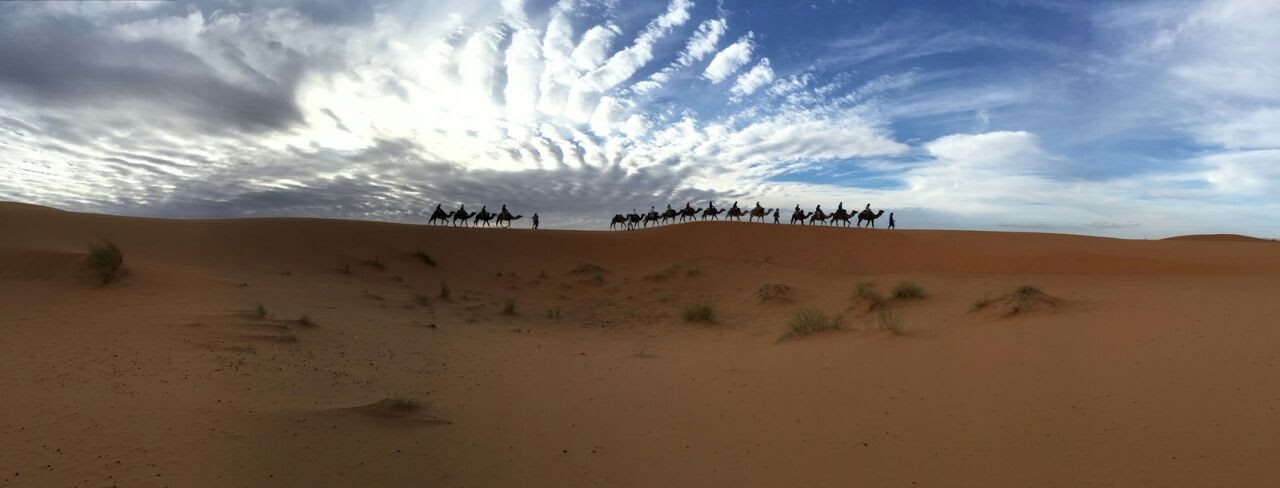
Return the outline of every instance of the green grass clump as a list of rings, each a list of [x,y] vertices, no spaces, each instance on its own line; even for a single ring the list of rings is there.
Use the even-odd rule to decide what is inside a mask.
[[[904,281],[899,283],[893,290],[892,296],[896,299],[920,299],[925,297],[924,289],[919,285],[913,282]]]
[[[101,281],[102,284],[106,284],[118,277],[121,268],[123,264],[123,258],[122,253],[118,247],[110,241],[104,239],[100,243],[90,244],[88,259],[89,266]]]
[[[820,311],[812,309],[800,309],[789,323],[789,329],[779,340],[793,339],[805,336],[826,330],[839,329],[842,325],[842,318],[839,316],[829,316]]]
[[[506,299],[502,311],[502,315],[508,315],[513,316],[517,314],[517,305],[515,299]]]
[[[857,285],[855,292],[855,299],[866,302],[868,311],[879,309],[885,306],[887,302],[883,296],[875,290],[873,282],[862,282]]]
[[[881,330],[886,330],[895,335],[901,335],[905,333],[905,324],[903,319],[899,315],[895,314],[888,310],[881,310],[879,313],[879,325]]]
[[[546,311],[546,317],[553,319],[559,319],[561,316],[561,310],[558,308],[553,308]]]
[[[683,311],[682,315],[685,321],[692,322],[714,323],[716,319],[716,315],[714,307],[709,303],[700,303],[686,306]]]
[[[265,318],[268,316],[268,312],[263,304],[259,302],[254,306],[253,313],[256,318]]]

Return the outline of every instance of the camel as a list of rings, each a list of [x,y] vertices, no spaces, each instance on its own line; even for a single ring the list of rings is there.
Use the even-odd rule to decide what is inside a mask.
[[[683,213],[670,208],[669,208],[660,215],[661,219],[660,223],[666,224],[669,220],[675,222],[676,218]]]
[[[505,228],[510,228],[511,224],[516,220],[520,220],[523,216],[522,214],[513,216],[509,211],[503,210],[496,217],[496,225],[501,226],[505,222],[506,224]]]
[[[438,221],[444,225],[448,225],[450,216],[453,212],[447,212],[443,211],[439,203],[436,208],[432,214],[429,220],[428,225],[433,225]]]
[[[763,224],[765,218],[773,213],[775,211],[771,209],[766,210],[757,203],[757,206],[750,211],[749,216],[749,222],[754,221],[755,218],[759,218]]]
[[[450,214],[452,217],[454,226],[458,226],[458,225],[461,220],[462,226],[466,227],[469,219],[477,214],[473,212],[469,213],[464,209],[460,209],[455,211]]]
[[[633,230],[640,223],[642,219],[640,215],[633,210],[633,212],[627,215],[627,230]]]
[[[648,223],[653,222],[656,227],[660,219],[660,214],[654,210],[652,210],[643,216],[643,227],[647,227]]]
[[[713,220],[719,220],[717,216],[726,212],[726,211],[722,209],[718,209],[712,206],[700,212],[702,213],[701,219],[705,220],[709,217]]]
[[[726,211],[726,219],[733,218],[740,221],[740,216],[747,214],[738,205],[736,200],[731,207],[731,208]]]
[[[837,225],[841,221],[846,228],[850,224],[850,220],[853,216],[846,209],[841,208],[834,213],[830,215],[830,223],[833,225]]]
[[[611,221],[610,225],[610,229],[613,230],[617,226],[621,225],[624,230],[625,230],[627,223],[627,219],[621,214],[615,214]]]
[[[794,224],[798,222],[802,225],[804,225],[806,220],[813,214],[811,213],[807,213],[802,210],[798,209],[793,213],[790,224]]]
[[[869,210],[865,210],[861,211],[858,215],[858,219],[857,226],[861,227],[863,220],[867,221],[869,226],[874,228],[874,224],[875,220],[884,214],[884,210],[882,209],[877,212],[873,213]]]
[[[809,223],[813,224],[816,222],[826,222],[831,216],[823,212],[819,206],[811,215],[809,219]]]
[[[687,208],[680,211],[680,216],[679,216],[681,223],[687,219],[695,219],[699,213],[704,210],[701,208],[694,209],[692,208]]]
[[[475,215],[474,226],[479,226],[480,222],[483,221],[485,227],[490,227],[490,221],[497,216],[496,215],[487,211],[487,208],[482,208],[482,210]]]

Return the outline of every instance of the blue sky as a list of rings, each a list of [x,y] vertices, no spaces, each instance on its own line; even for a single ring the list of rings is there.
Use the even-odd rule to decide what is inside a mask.
[[[603,228],[611,214],[671,204],[744,201],[780,208],[870,204],[894,212],[904,227],[1050,231],[1153,238],[1186,233],[1231,232],[1273,237],[1280,235],[1280,49],[1280,2],[1253,0],[1152,2],[990,1],[975,2],[505,0],[501,1],[309,2],[7,2],[0,4],[0,198],[80,210],[167,217],[314,216],[420,222],[435,204],[508,205],[520,213],[541,212],[546,227]]]

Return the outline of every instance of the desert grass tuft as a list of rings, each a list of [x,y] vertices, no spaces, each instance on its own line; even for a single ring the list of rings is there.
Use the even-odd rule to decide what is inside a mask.
[[[442,283],[440,287],[439,296],[441,299],[448,300],[451,293],[447,283]]]
[[[260,302],[258,302],[253,309],[253,315],[257,318],[265,318],[268,316],[268,312],[264,305]]]
[[[788,301],[791,287],[784,284],[771,283],[762,285],[757,291],[756,295],[762,303],[772,300]]]
[[[598,272],[593,274],[591,279],[593,283],[598,285],[602,285],[606,282],[603,273]]]
[[[101,281],[102,284],[106,284],[117,278],[124,261],[121,250],[112,242],[104,239],[100,243],[90,244],[88,259],[88,265]]]
[[[924,289],[919,285],[913,282],[904,281],[895,286],[892,294],[893,298],[902,300],[913,299],[920,299],[926,296]]]
[[[559,319],[561,316],[561,312],[560,308],[551,308],[546,311],[546,317],[553,319]]]
[[[401,395],[396,395],[385,399],[379,403],[388,410],[401,413],[413,412],[422,409],[422,402],[415,398]]]
[[[684,308],[682,315],[684,320],[690,322],[695,322],[714,323],[716,320],[716,313],[712,304],[708,303],[690,304]]]
[[[428,296],[419,292],[418,294],[415,294],[414,303],[420,306],[426,307],[430,307],[430,301]]]
[[[319,324],[317,324],[305,314],[302,314],[296,321],[297,324],[301,326],[310,328],[315,327]]]
[[[788,331],[781,336],[779,340],[784,340],[798,338],[826,330],[839,329],[842,325],[842,318],[839,316],[830,316],[820,311],[812,309],[802,309],[797,311],[795,315],[790,322]]]
[[[517,315],[517,304],[515,300],[509,298],[505,300],[504,305],[502,310],[502,314],[512,316]]]
[[[882,308],[887,305],[886,299],[878,292],[874,288],[874,283],[870,282],[862,282],[857,285],[855,291],[855,299],[866,302],[867,306],[866,311],[872,311]]]
[[[901,335],[905,333],[905,323],[901,316],[888,310],[881,310],[879,313],[879,326],[881,330],[886,330],[895,335]]]
[[[381,271],[385,270],[386,268],[385,264],[380,261],[380,259],[375,257],[375,258],[370,259],[363,261],[364,264]]]

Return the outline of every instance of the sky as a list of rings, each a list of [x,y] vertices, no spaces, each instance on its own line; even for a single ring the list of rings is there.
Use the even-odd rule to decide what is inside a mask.
[[[507,207],[550,228],[606,229],[611,215],[655,207],[759,202],[770,208],[884,208],[903,227],[1058,232],[1137,238],[1213,232],[1280,237],[1280,44],[1280,0],[1078,2],[1071,0],[918,1],[585,0],[215,1],[0,2],[0,198],[79,211],[175,218],[306,216],[424,223],[435,206]]]

